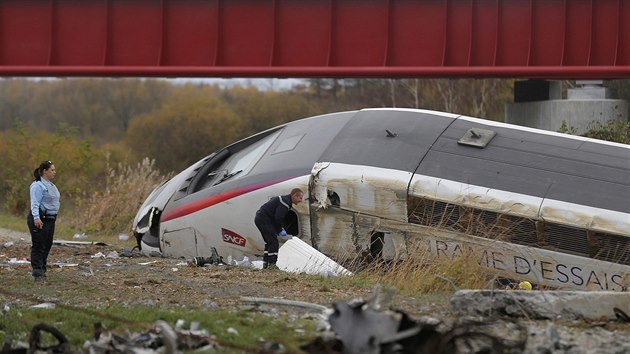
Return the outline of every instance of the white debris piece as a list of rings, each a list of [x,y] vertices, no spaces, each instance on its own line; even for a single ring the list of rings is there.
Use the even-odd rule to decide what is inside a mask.
[[[9,264],[14,265],[26,264],[30,264],[30,261],[27,259],[23,257],[21,258],[10,258],[8,262]]]
[[[279,250],[277,265],[279,269],[289,272],[328,276],[351,275],[352,273],[336,262],[315,249],[297,237],[293,237],[282,245]]]
[[[32,308],[41,308],[48,309],[55,308],[55,304],[53,303],[45,302],[43,303],[42,303],[30,306]]]

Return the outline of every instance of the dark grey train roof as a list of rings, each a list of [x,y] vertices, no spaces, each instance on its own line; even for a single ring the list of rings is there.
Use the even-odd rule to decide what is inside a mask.
[[[319,161],[364,165],[408,171],[423,175],[451,180],[463,183],[629,213],[630,209],[630,148],[592,140],[475,119],[445,115],[428,111],[383,109],[360,111],[345,125],[323,153]],[[457,144],[469,129],[475,127],[494,131],[498,133],[486,148],[480,148]],[[386,128],[398,136],[387,137]]]
[[[630,149],[605,143],[598,143],[584,139],[580,139],[510,126],[497,126],[464,119],[459,119],[446,130],[423,160],[417,173],[492,188],[595,207],[630,213]],[[494,130],[498,134],[485,149],[481,149],[458,144],[457,141],[472,127]]]
[[[364,110],[357,113],[347,125],[345,125],[321,156],[320,161],[364,165],[401,170],[411,172],[415,171],[421,159],[444,130],[453,122],[454,118],[416,111],[408,110]],[[389,138],[387,130],[397,136]]]

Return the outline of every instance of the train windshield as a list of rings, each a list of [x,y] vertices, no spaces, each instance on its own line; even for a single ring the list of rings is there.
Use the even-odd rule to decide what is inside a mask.
[[[228,156],[220,163],[213,166],[212,170],[208,173],[206,182],[204,183],[203,188],[207,188],[221,183],[225,181],[241,177],[246,176],[261,158],[276,139],[281,131],[277,131],[251,144]]]

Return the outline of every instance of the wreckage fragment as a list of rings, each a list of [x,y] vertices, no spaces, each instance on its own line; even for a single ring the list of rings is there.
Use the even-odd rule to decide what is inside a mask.
[[[29,336],[29,344],[28,348],[19,347],[17,348],[11,348],[11,336],[7,336],[3,347],[0,351],[0,354],[10,354],[45,353],[57,354],[72,353],[67,338],[57,329],[42,323],[33,326]],[[46,345],[43,343],[42,336],[43,333],[47,333],[56,339],[57,343],[50,345]]]
[[[330,328],[335,334],[334,338],[325,339],[320,337],[301,348],[309,353],[383,354],[396,353],[415,353],[419,354],[452,353],[514,353],[523,351],[527,341],[527,329],[522,325],[513,322],[461,320],[449,327],[440,321],[432,318],[415,321],[403,312],[393,310],[379,311],[377,304],[361,300],[354,300],[350,302],[338,302],[333,305],[334,311],[329,315]],[[496,333],[499,328],[510,334],[506,336]],[[379,298],[377,293],[373,299]]]

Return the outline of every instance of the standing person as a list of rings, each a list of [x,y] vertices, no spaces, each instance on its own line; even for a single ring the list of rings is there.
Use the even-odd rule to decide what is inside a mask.
[[[279,243],[277,236],[286,236],[286,232],[283,227],[285,217],[294,204],[298,205],[303,199],[304,192],[298,188],[294,188],[290,194],[271,198],[271,199],[262,205],[256,213],[254,221],[264,240],[265,244],[263,259],[263,269],[270,269],[277,268],[276,264],[278,255]]]
[[[41,281],[46,279],[46,270],[47,260],[53,241],[56,217],[60,207],[60,194],[57,188],[52,182],[56,174],[56,170],[54,164],[50,161],[43,161],[33,173],[35,179],[30,186],[30,212],[27,218],[27,224],[32,238],[31,257],[32,275],[35,281]]]

